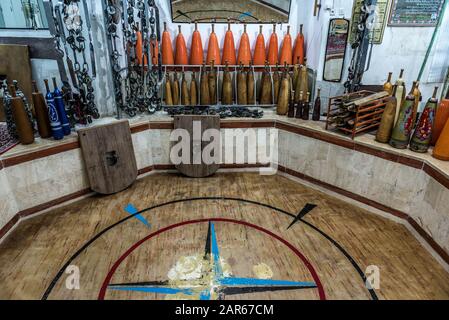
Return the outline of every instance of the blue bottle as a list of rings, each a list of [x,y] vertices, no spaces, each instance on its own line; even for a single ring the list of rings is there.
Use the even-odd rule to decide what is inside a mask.
[[[65,108],[65,105],[63,99],[63,95],[62,93],[57,86],[56,78],[53,78],[54,90],[53,97],[54,95],[55,104],[58,112],[59,118],[61,122],[64,135],[70,135],[71,131],[71,127],[69,122]]]
[[[64,138],[64,134],[57,110],[54,97],[52,93],[51,94],[50,89],[47,78],[44,80],[47,92],[46,95],[46,100],[48,108],[49,118],[51,126],[52,132],[52,134],[55,140],[60,140]]]

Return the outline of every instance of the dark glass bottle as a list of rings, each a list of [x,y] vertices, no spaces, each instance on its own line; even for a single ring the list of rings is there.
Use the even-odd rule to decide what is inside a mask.
[[[313,121],[320,121],[321,115],[321,89],[318,89],[317,94],[317,96],[315,100],[313,113],[312,118]]]
[[[307,95],[305,102],[304,100],[302,115],[302,119],[305,120],[309,120],[310,118],[310,92],[308,92]]]
[[[295,118],[300,119],[302,118],[304,104],[303,99],[303,92],[301,91],[299,95],[299,102],[297,103],[296,110]]]
[[[295,91],[292,91],[292,92],[289,105],[288,114],[288,118],[294,118],[295,116],[296,107],[295,98]]]

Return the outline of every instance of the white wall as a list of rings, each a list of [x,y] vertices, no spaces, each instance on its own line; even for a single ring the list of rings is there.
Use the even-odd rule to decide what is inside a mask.
[[[417,79],[422,64],[434,30],[434,27],[390,27],[387,24],[383,41],[381,45],[374,45],[370,69],[364,74],[363,83],[369,85],[382,85],[386,80],[389,72],[394,72],[394,80],[398,77],[401,69],[405,69],[405,77],[407,89],[411,88],[413,81]],[[309,62],[313,68],[317,68],[318,74],[318,87],[323,87],[323,96],[327,97],[342,93],[344,89],[341,86],[347,78],[349,65],[352,53],[351,49],[348,45],[343,79],[340,85],[321,81],[324,64],[324,59],[329,20],[333,18],[342,18],[351,19],[353,1],[343,0],[324,0],[319,19],[313,17],[310,13],[307,25],[306,34]],[[431,95],[435,86],[443,86],[442,82],[428,81],[430,76],[435,73],[444,74],[449,66],[449,43],[448,39],[449,21],[449,6],[446,10],[437,40],[428,61],[421,80],[421,90],[423,94],[423,102],[420,107],[423,108],[425,102]],[[439,66],[431,67],[434,61],[440,61]],[[307,1],[309,6],[313,12],[313,1]],[[331,16],[331,8],[336,15]]]
[[[417,27],[413,28],[407,27],[386,27],[383,44],[374,46],[373,55],[372,66],[366,75],[365,82],[379,84],[383,83],[386,79],[388,72],[393,72],[396,77],[399,75],[401,69],[405,69],[405,76],[407,88],[411,88],[413,81],[417,79],[428,47],[430,43],[434,29],[433,27]],[[449,50],[443,53],[438,49],[443,45],[443,41],[449,42],[448,34],[449,26],[449,9],[447,9],[440,30],[439,34],[425,68],[421,81],[421,90],[426,101],[431,95],[435,86],[443,87],[441,82],[429,82],[429,77],[433,60],[437,58],[436,55],[443,56],[442,58],[446,60],[446,70],[449,65],[447,58],[449,55]]]

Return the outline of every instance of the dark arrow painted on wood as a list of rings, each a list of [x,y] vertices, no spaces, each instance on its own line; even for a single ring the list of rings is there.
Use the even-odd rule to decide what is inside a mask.
[[[299,213],[292,222],[287,229],[288,230],[292,227],[297,223],[302,220],[305,216],[317,207],[317,205],[311,204],[307,204]]]

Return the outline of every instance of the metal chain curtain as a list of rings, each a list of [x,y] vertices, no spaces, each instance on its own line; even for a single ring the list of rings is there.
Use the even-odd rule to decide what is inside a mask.
[[[160,39],[159,20],[159,12],[154,0],[102,0],[104,8],[107,34],[109,39],[108,44],[111,60],[114,85],[114,90],[117,107],[117,114],[119,118],[123,112],[132,118],[140,113],[153,113],[161,109],[161,101],[159,97],[158,83],[162,80],[161,58],[157,48]],[[142,50],[137,49],[139,39],[142,44]],[[141,50],[142,56],[137,56]],[[159,65],[153,65],[156,60]]]

